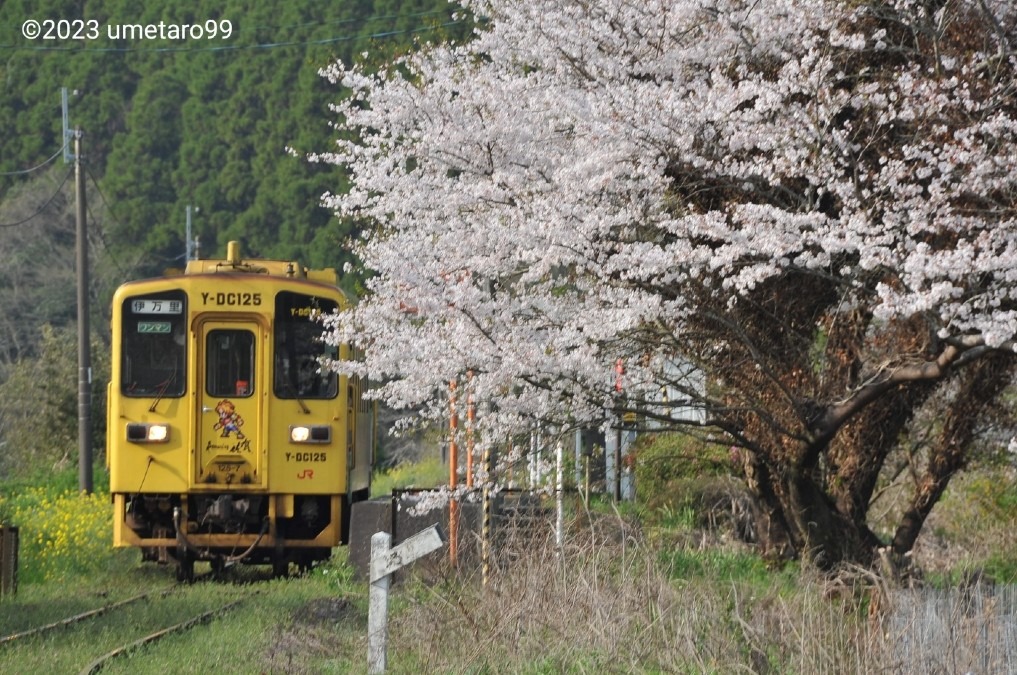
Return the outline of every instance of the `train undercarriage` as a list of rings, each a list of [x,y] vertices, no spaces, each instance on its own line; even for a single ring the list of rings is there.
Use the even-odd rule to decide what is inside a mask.
[[[286,576],[292,563],[307,571],[315,562],[329,558],[334,543],[346,540],[344,518],[349,510],[342,495],[282,495],[239,493],[193,493],[189,494],[157,494],[115,495],[116,540],[140,548],[143,560],[176,565],[178,579],[185,582],[193,579],[195,562],[208,560],[214,573],[234,564],[271,565],[274,576]]]

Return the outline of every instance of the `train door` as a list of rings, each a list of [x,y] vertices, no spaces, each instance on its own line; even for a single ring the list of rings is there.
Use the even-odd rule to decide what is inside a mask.
[[[196,451],[195,484],[213,487],[229,486],[233,489],[264,486],[266,478],[262,469],[261,441],[265,383],[262,352],[264,348],[259,324],[253,321],[207,321],[200,324],[199,357],[201,377],[197,391],[199,414]]]

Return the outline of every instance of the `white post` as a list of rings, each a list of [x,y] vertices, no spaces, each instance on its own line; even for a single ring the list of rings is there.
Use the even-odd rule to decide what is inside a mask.
[[[636,488],[635,483],[635,477],[632,470],[630,462],[626,461],[629,456],[631,445],[636,441],[637,433],[635,429],[625,429],[622,433],[622,438],[621,455],[623,459],[623,468],[621,476],[621,497],[623,501],[634,501]]]
[[[574,482],[576,486],[581,486],[583,482],[583,443],[582,430],[577,429],[575,433],[575,455],[574,478]]]
[[[391,535],[385,532],[375,533],[371,539],[370,583],[368,629],[368,672],[372,675],[384,673],[387,666],[387,636],[388,593],[391,582],[391,574],[419,558],[440,548],[445,542],[445,538],[436,524],[410,537],[395,547],[391,547]]]
[[[532,490],[538,487],[538,467],[537,463],[538,459],[537,454],[538,456],[537,434],[535,429],[531,429],[530,448],[528,458],[529,486]]]
[[[370,582],[369,601],[368,634],[368,672],[372,674],[384,673],[387,666],[387,635],[388,593],[391,582],[391,574],[386,574]],[[391,535],[385,532],[378,532],[371,537],[371,555],[372,561],[386,558],[390,549]]]
[[[559,551],[563,545],[564,535],[564,522],[563,505],[564,483],[563,450],[562,442],[559,441],[556,445],[556,479],[557,501],[556,542]]]
[[[537,478],[537,485],[542,488],[545,484],[544,465],[543,459],[545,454],[544,439],[541,426],[539,423],[536,428],[536,432],[537,462],[535,466]]]
[[[616,475],[616,452],[618,444],[618,434],[616,429],[612,427],[606,430],[605,439],[604,455],[605,463],[605,478],[604,493],[613,496],[615,495]]]

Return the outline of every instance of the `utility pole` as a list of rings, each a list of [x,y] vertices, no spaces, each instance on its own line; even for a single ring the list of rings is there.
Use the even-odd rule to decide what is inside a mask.
[[[74,146],[76,201],[77,320],[78,328],[78,425],[79,447],[79,490],[89,493],[93,492],[91,413],[91,378],[88,273],[88,251],[84,173],[82,165],[82,130],[74,129]]]

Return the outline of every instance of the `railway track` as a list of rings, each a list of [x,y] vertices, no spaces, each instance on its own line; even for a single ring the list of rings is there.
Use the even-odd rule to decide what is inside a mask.
[[[239,591],[240,596],[211,602],[181,592],[190,586],[174,586],[136,595],[69,616],[59,620],[0,636],[0,672],[5,670],[5,657],[17,658],[17,652],[45,653],[52,645],[74,644],[75,648],[59,650],[73,653],[58,664],[47,664],[53,672],[78,672],[90,675],[101,671],[114,660],[128,655],[137,649],[171,635],[175,635],[205,624],[237,607],[250,595],[259,591]],[[200,605],[200,611],[195,611],[195,605]]]
[[[68,626],[100,616],[106,613],[146,599],[152,596],[152,593],[144,593],[94,609],[79,613],[57,621],[34,628],[7,635],[0,637],[0,646],[34,636],[40,636]],[[167,589],[164,593],[173,592]]]
[[[104,666],[114,659],[128,654],[135,649],[144,645],[149,644],[169,635],[185,631],[210,620],[217,615],[225,613],[242,602],[244,600],[234,600],[214,609],[203,612],[183,621],[158,630],[148,635],[116,648],[102,655],[93,661],[80,671],[81,675],[92,675],[101,671]]]

